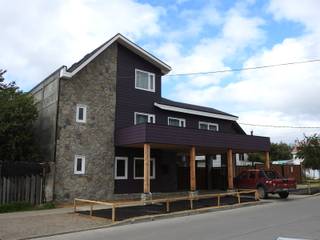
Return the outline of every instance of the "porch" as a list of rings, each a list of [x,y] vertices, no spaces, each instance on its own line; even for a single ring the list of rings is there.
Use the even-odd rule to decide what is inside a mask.
[[[176,191],[187,190],[193,193],[206,186],[204,189],[221,189],[234,190],[233,181],[235,173],[235,164],[233,158],[234,153],[264,152],[265,158],[265,168],[270,169],[269,151],[270,147],[270,139],[266,137],[252,136],[195,129],[183,128],[152,124],[140,124],[116,131],[115,143],[116,147],[116,155],[129,155],[136,151],[137,158],[133,157],[133,162],[134,173],[133,180],[140,180],[140,188],[132,192],[142,192],[144,197],[151,197],[151,193],[158,188],[162,191]],[[158,164],[166,162],[177,167],[178,157],[184,164],[184,173],[185,179],[181,179],[183,188],[176,183],[176,188],[170,189],[172,182],[172,177],[162,179],[161,177],[166,171],[166,165]],[[224,174],[225,178],[225,187],[221,184],[217,186],[214,180],[216,176],[212,167],[212,156],[217,154],[223,155],[225,170]],[[136,187],[132,182],[130,186],[130,178],[120,184],[115,183],[115,193],[128,193]],[[200,171],[197,165],[196,156],[205,156],[205,167]],[[141,170],[139,178],[134,174],[137,172],[135,160],[140,158]],[[157,162],[157,169],[162,168],[163,172],[158,172],[157,179],[155,176],[155,162]],[[176,177],[179,175],[178,168],[175,172]],[[155,157],[158,153],[159,157]],[[132,181],[136,183],[139,181]]]

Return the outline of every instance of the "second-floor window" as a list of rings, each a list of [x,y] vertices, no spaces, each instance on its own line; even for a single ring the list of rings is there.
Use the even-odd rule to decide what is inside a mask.
[[[184,127],[186,126],[186,120],[181,118],[168,117],[168,124],[169,126]]]
[[[137,89],[144,90],[148,91],[155,92],[155,74],[137,69],[135,71],[135,88]]]
[[[135,112],[134,115],[134,124],[151,123],[155,123],[155,115],[153,114],[143,113]]]
[[[199,122],[199,129],[206,130],[215,131],[219,131],[219,125],[215,123],[205,122]]]

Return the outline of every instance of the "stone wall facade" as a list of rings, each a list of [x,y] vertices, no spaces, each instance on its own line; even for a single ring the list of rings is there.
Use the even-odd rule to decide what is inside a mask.
[[[31,90],[30,93],[34,98],[38,111],[38,117],[34,125],[35,129],[36,140],[39,147],[42,161],[47,162],[53,162],[55,158],[54,156],[55,152],[56,126],[57,111],[58,101],[59,77],[60,69],[58,69],[54,72],[43,81]]]
[[[54,197],[56,201],[69,201],[76,197],[94,199],[107,199],[112,197],[114,190],[114,137],[116,90],[117,54],[117,43],[114,43],[70,79],[60,79],[60,88],[58,114],[56,161]],[[75,155],[81,155],[85,156],[85,174],[74,174],[74,167]],[[87,111],[86,123],[82,123],[76,122],[76,108],[77,104],[81,104],[86,105]]]

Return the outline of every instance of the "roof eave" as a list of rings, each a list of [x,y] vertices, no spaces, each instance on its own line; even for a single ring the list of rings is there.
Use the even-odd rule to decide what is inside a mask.
[[[167,74],[171,71],[171,67],[160,60],[143,49],[120,34],[117,34],[107,42],[96,52],[80,65],[75,69],[71,72],[68,72],[66,67],[62,68],[60,73],[60,77],[65,78],[70,78],[72,77],[89,63],[112,44],[117,41],[131,50],[143,58],[156,66],[160,69],[163,74]]]
[[[220,119],[233,121],[237,121],[239,119],[237,118],[239,117],[226,115],[213,113],[203,111],[190,109],[179,107],[163,104],[162,104],[155,102],[154,105],[155,106],[163,110],[178,112],[195,115],[208,117]]]

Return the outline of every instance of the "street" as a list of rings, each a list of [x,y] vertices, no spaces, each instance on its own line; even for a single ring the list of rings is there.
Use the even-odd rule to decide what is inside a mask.
[[[167,219],[108,228],[54,236],[46,238],[41,238],[46,240],[53,239],[66,239],[70,240],[75,239],[90,239],[95,240],[110,239],[125,240],[123,239],[138,240],[151,239],[158,240],[169,239],[186,240],[205,239],[228,240],[233,239],[242,240],[263,240],[276,239],[279,237],[287,237],[303,239],[320,239],[320,196],[316,196],[307,198],[291,200],[289,196],[289,200],[274,200],[267,204],[230,210],[183,217],[173,218]]]

